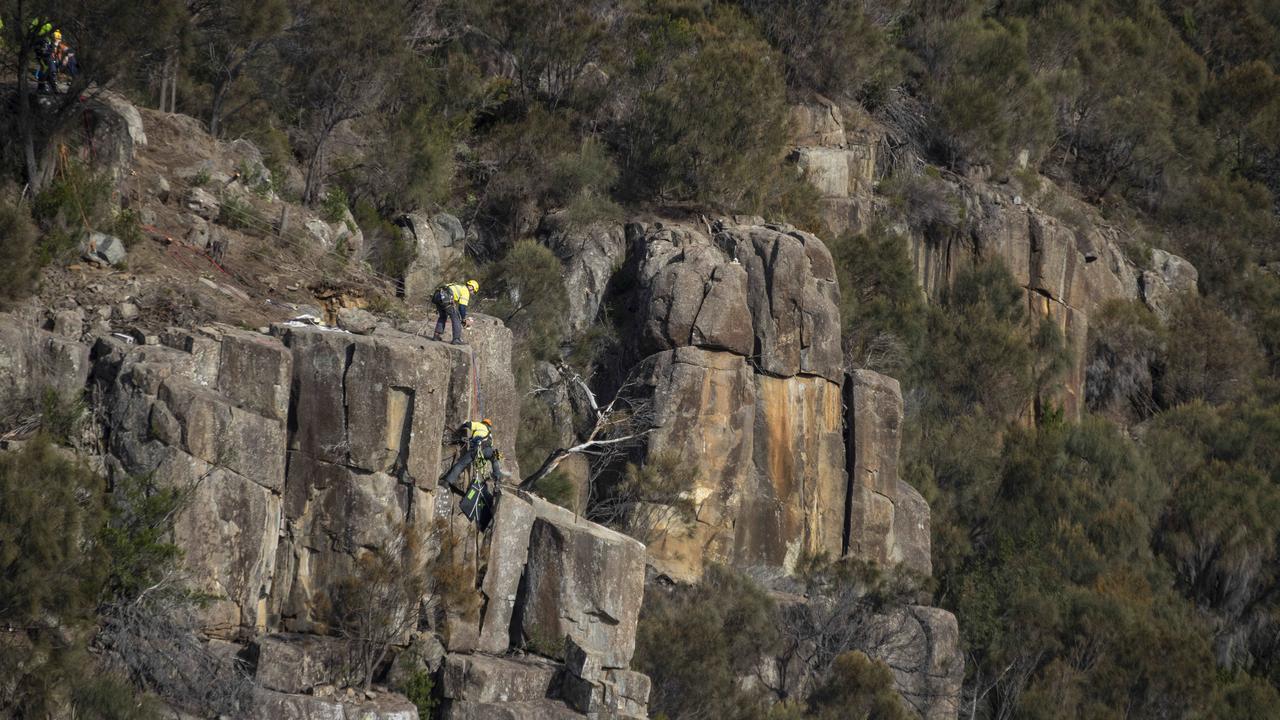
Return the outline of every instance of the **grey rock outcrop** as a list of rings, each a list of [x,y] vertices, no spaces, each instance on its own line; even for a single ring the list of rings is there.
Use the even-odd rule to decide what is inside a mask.
[[[114,236],[96,231],[89,233],[81,245],[81,254],[84,259],[113,266],[120,264],[127,258],[127,251],[122,241]]]
[[[371,335],[377,327],[378,321],[370,312],[357,308],[340,308],[337,313],[337,323],[340,328],[348,332],[360,335]]]
[[[8,411],[33,409],[45,391],[49,390],[65,401],[73,401],[82,397],[91,368],[89,347],[72,338],[39,329],[34,323],[12,315],[0,315],[0,409]],[[76,338],[80,335],[77,327]]]
[[[633,374],[647,387],[658,425],[647,441],[647,455],[698,459],[689,497],[694,506],[693,518],[682,518],[671,512],[656,512],[657,526],[632,530],[650,540],[650,559],[673,578],[695,580],[709,561],[745,567],[764,565],[790,569],[805,552],[840,556],[844,549],[846,477],[841,400],[842,362],[839,338],[838,292],[831,256],[818,238],[787,227],[725,220],[710,225],[714,238],[687,224],[629,224],[628,272],[634,272],[639,284],[626,303],[636,329],[629,335],[639,354],[652,353]]]
[[[382,547],[391,542],[402,523],[427,538],[438,507],[448,513],[448,494],[437,486],[437,479],[453,459],[443,454],[442,440],[461,422],[479,415],[478,398],[510,386],[510,333],[499,324],[478,322],[468,336],[490,352],[472,356],[469,350],[382,328],[368,337],[318,328],[281,328],[280,333],[293,355],[293,423],[283,512],[286,543],[281,547],[280,576],[285,589],[275,595],[276,610],[287,628],[303,632],[324,619],[324,590],[352,571],[360,549]],[[513,459],[519,407],[513,402],[489,404],[483,411],[495,421],[497,445]],[[481,393],[475,378],[494,382]]]
[[[927,504],[915,489],[901,479],[898,468],[903,420],[903,402],[898,381],[871,371],[855,370],[848,375],[846,396],[850,486],[850,513],[847,551],[849,555],[886,566],[900,564],[923,576],[931,576],[930,539],[930,512]]]
[[[596,322],[602,306],[608,284],[623,262],[626,248],[626,238],[624,226],[614,223],[596,223],[584,228],[567,227],[561,216],[554,213],[543,220],[540,232],[545,238],[544,242],[553,250],[564,266],[564,283],[568,305],[567,321],[570,332],[575,335],[581,334]]]
[[[259,688],[254,690],[253,707],[249,715],[249,720],[278,720],[285,718],[292,720],[418,720],[419,715],[416,707],[400,695],[384,694],[372,700],[341,697],[322,697],[313,695],[287,694]]]
[[[868,655],[887,664],[894,674],[897,687],[906,702],[925,720],[953,720],[958,716],[964,672],[956,618],[950,612],[936,608],[908,606],[871,619]]]
[[[560,666],[552,662],[539,659],[516,660],[484,655],[461,655],[451,654],[445,658],[443,674],[443,695],[451,700],[478,703],[508,703],[543,699],[555,693]]]
[[[1140,288],[1142,300],[1161,320],[1167,322],[1175,304],[1179,299],[1187,295],[1196,293],[1198,289],[1198,271],[1185,259],[1159,249],[1152,249],[1151,254],[1151,269],[1145,270],[1140,274]]]
[[[95,165],[107,172],[117,184],[128,175],[139,149],[148,143],[141,115],[136,107],[123,97],[113,92],[99,88],[93,93],[86,106],[93,117],[91,128]]]
[[[184,563],[197,588],[212,598],[199,614],[206,631],[215,637],[234,638],[244,629],[261,628],[267,625],[266,600],[272,590],[284,478],[285,418],[264,416],[216,390],[218,378],[209,378],[194,355],[164,346],[126,346],[101,339],[95,349],[94,374],[106,403],[106,421],[110,430],[108,466],[113,472],[134,475],[150,474],[156,485],[189,493],[191,498],[175,520],[174,542],[184,549]],[[218,343],[219,348],[249,341],[241,332],[228,330]],[[288,363],[282,348],[275,348],[280,362]]]
[[[581,720],[584,716],[576,712],[560,700],[550,699],[504,703],[478,703],[466,701],[451,702],[444,714],[445,720]]]
[[[644,588],[645,547],[635,539],[579,518],[569,511],[535,497],[530,497],[537,516],[531,529],[524,583],[525,601],[518,614],[518,621],[525,637],[545,654],[563,659],[565,638],[571,638],[576,645],[600,656],[605,668],[627,668],[635,648],[635,634]]]
[[[692,226],[632,223],[627,226],[630,260],[641,287],[630,308],[637,316],[644,354],[689,345],[752,357],[762,372],[781,378],[809,373],[840,383],[842,363],[839,335],[838,290],[832,257],[818,237],[783,225],[744,225],[717,223],[712,238]]]
[[[303,693],[317,686],[338,684],[345,680],[348,650],[346,643],[337,638],[314,635],[281,633],[268,635],[256,639],[253,644],[257,654],[255,678],[265,688],[285,693]]]
[[[221,202],[209,192],[200,187],[194,187],[189,189],[183,200],[183,206],[199,217],[209,221],[217,220],[221,210]]]
[[[490,540],[489,561],[481,589],[486,599],[478,643],[481,652],[503,653],[512,644],[511,627],[520,585],[528,557],[530,536],[535,518],[534,506],[527,500],[517,493],[505,493],[496,510],[493,534]]]
[[[466,244],[465,229],[457,218],[446,213],[439,213],[433,216],[417,212],[405,215],[398,221],[404,242],[414,249],[413,259],[406,268],[402,280],[404,298],[408,301],[425,301],[436,287],[447,280],[444,275],[461,257]],[[375,253],[384,250],[375,248]]]

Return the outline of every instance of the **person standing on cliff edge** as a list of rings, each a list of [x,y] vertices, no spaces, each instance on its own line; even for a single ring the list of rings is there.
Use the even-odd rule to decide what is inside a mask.
[[[471,321],[467,316],[468,309],[472,296],[478,292],[480,286],[476,280],[472,279],[463,284],[448,284],[440,286],[432,295],[432,301],[436,307],[438,315],[432,340],[441,341],[446,318],[450,320],[452,328],[452,344],[457,345],[464,344],[462,338],[462,324],[470,327]]]

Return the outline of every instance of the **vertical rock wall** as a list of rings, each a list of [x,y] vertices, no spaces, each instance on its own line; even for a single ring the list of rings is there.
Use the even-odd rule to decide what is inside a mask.
[[[692,519],[667,515],[654,533],[649,555],[666,572],[677,578],[696,579],[707,562],[791,568],[805,553],[838,557],[843,551],[846,488],[837,284],[831,257],[819,239],[785,225],[716,223],[708,234],[686,223],[628,225],[628,270],[640,283],[628,301],[635,353],[647,357],[634,374],[651,392],[658,427],[646,443],[649,456],[670,455],[695,462],[695,478],[688,494],[695,508]]]

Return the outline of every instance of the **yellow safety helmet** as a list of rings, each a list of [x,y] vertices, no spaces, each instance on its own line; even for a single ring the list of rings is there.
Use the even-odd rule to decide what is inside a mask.
[[[54,30],[53,35],[54,40],[61,40],[62,36],[62,34],[60,30]]]
[[[465,284],[468,289],[473,293],[477,293],[479,289],[479,284],[476,280],[472,279],[473,280],[468,280]]]

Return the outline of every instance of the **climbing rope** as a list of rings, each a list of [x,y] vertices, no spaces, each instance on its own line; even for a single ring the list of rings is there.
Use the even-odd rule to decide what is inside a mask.
[[[486,416],[484,408],[482,389],[479,379],[478,370],[478,364],[475,353],[474,347],[470,347],[473,394],[473,408],[476,408],[477,414],[482,418]]]

